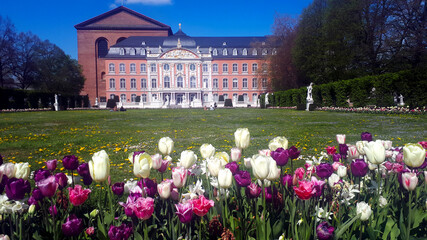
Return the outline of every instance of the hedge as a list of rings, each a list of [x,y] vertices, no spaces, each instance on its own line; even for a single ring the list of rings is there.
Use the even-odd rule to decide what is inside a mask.
[[[349,107],[348,99],[352,103],[354,107],[361,107],[373,105],[380,107],[386,107],[396,105],[393,98],[402,94],[404,98],[405,105],[411,108],[427,106],[427,95],[424,93],[427,88],[427,69],[419,68],[421,69],[410,70],[373,76],[367,76],[359,78],[339,81],[318,85],[314,85],[312,93],[315,106],[322,107]],[[296,106],[299,108],[305,108],[307,92],[307,87],[275,92],[269,99],[271,106],[287,107]]]
[[[55,101],[55,94],[51,93],[32,90],[10,89],[6,89],[0,88],[0,109],[23,109],[52,108]],[[65,95],[63,94],[58,96],[59,109],[64,110],[68,108],[74,108],[89,107],[89,100],[88,96],[72,95]]]

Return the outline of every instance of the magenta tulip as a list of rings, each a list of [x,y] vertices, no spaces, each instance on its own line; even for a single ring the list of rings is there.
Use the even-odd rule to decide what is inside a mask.
[[[43,195],[44,196],[49,198],[53,196],[54,196],[55,193],[58,187],[58,183],[56,181],[54,176],[51,176],[47,178],[38,182],[37,181],[37,186],[41,191]]]
[[[234,175],[234,178],[238,186],[242,187],[246,187],[250,185],[251,181],[251,177],[249,172],[245,171],[239,171],[238,173]]]
[[[239,167],[238,163],[233,161],[234,162],[230,162],[225,165],[225,168],[231,169],[230,170],[232,174],[233,175],[234,175],[239,171]]]
[[[210,208],[214,206],[214,202],[215,201],[206,199],[203,195],[200,195],[198,199],[192,200],[193,208],[193,212],[198,216],[202,217],[205,215],[206,215]]]
[[[83,189],[81,185],[75,185],[74,189],[70,187],[69,189],[68,187],[69,195],[69,199],[71,203],[75,206],[79,206],[83,204],[87,199],[92,190],[88,189]]]
[[[245,192],[248,198],[258,198],[262,191],[262,189],[258,184],[254,183],[250,183],[250,184],[247,188],[246,186]]]
[[[181,203],[175,204],[175,206],[177,210],[176,214],[178,215],[179,220],[183,223],[188,223],[192,220],[193,208],[191,203],[190,202],[186,202],[188,203],[182,204]]]
[[[316,229],[317,236],[319,240],[329,240],[333,239],[334,234],[334,230],[335,230],[333,226],[330,226],[327,222],[323,222],[319,224]]]
[[[50,160],[46,162],[47,169],[52,172],[56,170],[57,164],[57,160],[55,159],[51,160]]]
[[[121,225],[117,227],[113,225],[111,226],[108,232],[108,236],[110,240],[127,240],[132,235],[133,231],[131,224],[122,223]]]
[[[115,195],[119,196],[123,195],[124,191],[124,182],[117,182],[112,185],[112,191]]]

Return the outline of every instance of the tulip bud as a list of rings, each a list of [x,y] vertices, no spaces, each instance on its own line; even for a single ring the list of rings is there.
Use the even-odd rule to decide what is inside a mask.
[[[336,137],[338,144],[345,144],[346,135],[344,134],[337,134]]]
[[[385,161],[385,149],[381,142],[377,140],[378,141],[372,142],[368,142],[364,148],[364,150],[368,159],[370,163],[378,165]]]
[[[357,149],[357,146],[353,145],[352,145],[348,146],[348,148],[347,157],[351,159],[357,159],[359,157],[359,153]]]
[[[241,148],[239,149],[244,149],[248,147],[249,146],[250,138],[250,134],[247,128],[240,128],[236,130],[234,134],[235,138],[236,147]]]
[[[159,151],[164,155],[170,155],[168,154],[172,153],[174,147],[174,143],[172,139],[168,137],[164,137],[160,139],[158,145]]]
[[[368,220],[372,213],[371,207],[366,203],[362,201],[362,202],[357,203],[356,209],[356,213],[359,215],[360,213],[360,219],[361,221],[365,221]]]
[[[231,149],[231,160],[235,162],[235,161],[239,161],[241,157],[241,150],[239,148],[235,147]]]
[[[269,142],[269,148],[271,151],[275,151],[277,148],[281,148],[286,149],[288,148],[288,140],[284,137],[283,137],[280,136],[273,139]]]
[[[413,191],[416,187],[418,182],[418,178],[416,174],[417,173],[408,172],[404,172],[406,173],[402,173],[402,184],[405,189],[409,191]]]
[[[57,160],[55,159],[51,160],[50,160],[46,162],[47,169],[52,172],[55,171],[55,170],[57,166]]]
[[[35,211],[36,205],[33,205],[33,204],[29,206],[28,212],[29,214],[33,214]]]
[[[244,158],[244,164],[246,168],[250,169],[252,167],[251,164],[251,159],[253,158]]]
[[[387,203],[387,199],[382,196],[380,196],[379,199],[379,206],[382,208],[386,206],[388,202]]]
[[[158,154],[156,154],[151,156],[152,160],[152,168],[156,170],[160,169],[162,165],[162,155]]]
[[[203,158],[206,159],[210,158],[211,157],[215,154],[215,148],[210,144],[205,144],[207,143],[203,144],[200,148],[200,152]]]
[[[347,174],[347,168],[344,166],[339,166],[337,172],[338,176],[341,178],[345,177]]]
[[[197,160],[197,156],[195,155],[193,151],[189,150],[183,150],[185,151],[181,152],[181,157],[179,161],[182,167],[186,168],[187,169],[192,167],[196,161]]]
[[[406,144],[403,148],[403,159],[406,165],[410,167],[415,168],[420,166],[424,163],[426,156],[426,150],[419,144]]]
[[[368,142],[372,141],[372,134],[368,132],[362,132],[361,135],[361,139],[362,141],[366,141]]]
[[[90,214],[91,217],[94,218],[98,215],[99,211],[98,209],[95,209],[91,211]]]
[[[110,162],[109,157],[105,150],[100,151],[93,154],[92,159],[88,164],[89,166],[89,170],[91,178],[96,182],[101,182],[106,181],[110,173]]]
[[[219,169],[218,178],[218,183],[220,188],[226,189],[231,187],[232,183],[233,176],[231,170],[227,168],[225,168],[220,170]]]

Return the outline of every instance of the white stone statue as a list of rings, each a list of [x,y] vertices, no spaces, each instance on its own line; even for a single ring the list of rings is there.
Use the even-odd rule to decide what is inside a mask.
[[[265,105],[268,105],[269,103],[269,96],[268,98],[269,94],[268,92],[265,96]]]
[[[400,101],[399,104],[400,106],[404,106],[405,105],[403,99],[404,101],[404,98],[402,94],[401,93],[399,97]]]
[[[311,84],[307,87],[307,102],[313,103],[312,92],[312,87],[313,83],[309,83]]]
[[[58,96],[59,95],[55,94],[55,100],[54,105],[55,111],[58,111],[59,109]]]

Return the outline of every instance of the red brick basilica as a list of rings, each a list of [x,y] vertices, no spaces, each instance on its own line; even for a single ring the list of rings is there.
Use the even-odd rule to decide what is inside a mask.
[[[180,26],[176,33],[172,32],[171,27],[125,7],[122,6],[76,25],[78,41],[78,60],[83,69],[86,80],[82,94],[88,94],[91,104],[105,107],[107,99],[114,98],[119,100],[121,105],[130,108],[200,107],[216,105],[221,107],[226,99],[231,99],[234,106],[240,107],[253,106],[257,105],[258,96],[267,90],[268,79],[263,73],[266,68],[265,57],[270,54],[275,54],[276,49],[266,44],[267,37],[192,37],[184,33]]]

